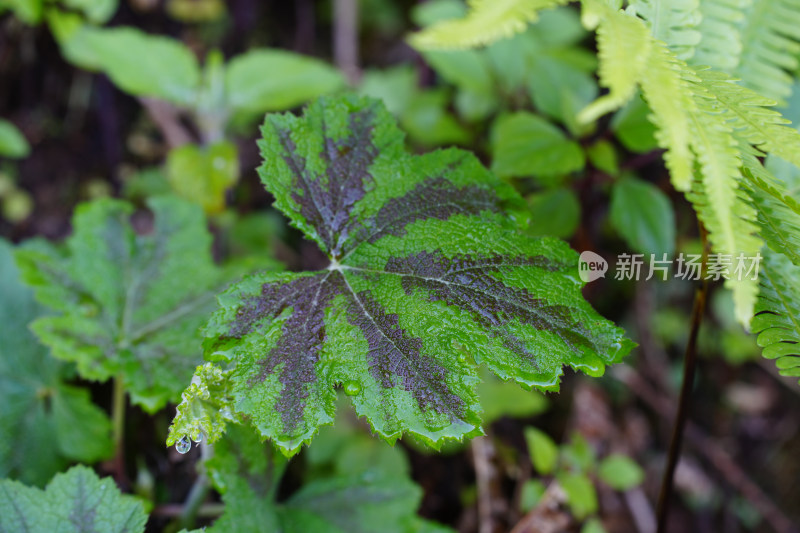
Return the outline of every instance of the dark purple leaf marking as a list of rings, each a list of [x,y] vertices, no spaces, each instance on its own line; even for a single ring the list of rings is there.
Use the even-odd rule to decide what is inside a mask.
[[[350,249],[354,249],[364,241],[373,243],[387,235],[402,236],[406,233],[406,226],[416,221],[430,219],[446,220],[457,214],[477,215],[484,211],[499,212],[499,199],[492,189],[478,185],[456,186],[442,176],[437,176],[419,184],[405,195],[388,200],[371,220],[367,222],[363,236],[359,237]],[[452,168],[457,162],[447,168]]]
[[[315,366],[326,338],[324,323],[324,312],[336,295],[342,292],[341,280],[328,271],[314,276],[304,277],[285,283],[265,283],[259,296],[249,298],[237,313],[237,319],[232,325],[229,336],[240,338],[250,332],[259,320],[278,317],[285,309],[292,308],[291,314],[282,325],[281,336],[274,347],[258,362],[259,372],[250,379],[251,386],[264,380],[276,371],[276,367],[281,364],[279,379],[284,388],[274,408],[280,413],[286,431],[290,432],[296,428],[304,413],[306,399],[309,395],[308,385],[317,380]]]
[[[431,301],[441,301],[468,311],[480,325],[495,336],[502,338],[504,345],[511,350],[522,355],[536,367],[536,356],[529,351],[521,340],[509,332],[506,326],[515,319],[541,330],[553,331],[574,351],[580,346],[594,348],[591,332],[580,322],[573,317],[570,308],[560,305],[553,305],[524,289],[507,286],[491,274],[505,267],[536,267],[552,271],[559,270],[564,267],[543,256],[529,257],[512,257],[496,254],[485,256],[476,256],[461,254],[451,258],[446,257],[438,250],[431,253],[424,251],[401,258],[390,258],[385,271],[403,275],[402,286],[408,295],[423,288]]]
[[[291,138],[291,129],[284,128],[276,120],[272,123],[284,150],[283,159],[294,174],[294,191],[291,196],[300,207],[300,213],[316,230],[325,244],[325,252],[334,257],[339,257],[342,247],[355,227],[361,224],[351,214],[354,204],[363,197],[368,189],[373,186],[374,180],[368,171],[380,150],[373,144],[372,135],[376,111],[374,105],[352,113],[349,118],[350,135],[336,140],[329,136],[324,121],[322,125],[324,140],[324,148],[320,156],[326,163],[326,178],[314,175],[307,167],[305,159],[297,153],[297,149]]]
[[[464,415],[464,402],[459,396],[451,391],[446,382],[447,370],[437,364],[433,357],[422,353],[423,345],[422,339],[409,336],[405,330],[400,327],[398,315],[388,313],[374,298],[368,289],[357,293],[351,292],[352,297],[347,310],[348,321],[362,331],[369,345],[368,356],[370,375],[385,388],[391,388],[397,384],[413,395],[421,410],[434,409],[437,413],[449,415],[451,419],[458,419]],[[394,383],[398,377],[401,383]]]

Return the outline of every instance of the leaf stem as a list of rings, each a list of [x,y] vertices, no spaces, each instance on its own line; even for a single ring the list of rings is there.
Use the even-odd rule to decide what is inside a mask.
[[[679,401],[670,442],[666,467],[662,479],[657,508],[658,522],[657,533],[665,533],[668,525],[669,508],[673,485],[675,471],[682,447],[683,436],[687,421],[692,389],[694,384],[696,365],[696,347],[698,335],[706,305],[708,289],[708,281],[706,277],[706,270],[708,254],[707,230],[700,223],[700,234],[703,246],[701,264],[701,275],[702,281],[700,287],[696,290],[691,318],[690,332],[684,356],[684,366]]]
[[[191,488],[180,515],[180,526],[187,529],[193,528],[200,509],[205,501],[209,491],[210,485],[205,467],[205,463],[213,454],[213,450],[212,446],[208,444],[206,440],[200,443],[201,452],[201,456],[199,468],[200,471],[198,476]]]
[[[121,376],[116,376],[113,381],[112,415],[113,433],[113,438],[115,453],[114,462],[115,478],[119,485],[126,485],[127,478],[125,473],[124,458],[124,433],[125,421],[126,393],[124,383]]]

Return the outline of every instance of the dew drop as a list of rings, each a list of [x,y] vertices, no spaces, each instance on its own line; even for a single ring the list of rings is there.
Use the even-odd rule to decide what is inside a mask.
[[[353,396],[359,394],[361,391],[361,386],[357,382],[351,381],[347,381],[344,385],[344,392],[349,396]]]
[[[199,432],[197,436],[194,438],[194,442],[198,444],[202,442],[203,438],[203,433],[201,432]]]
[[[183,435],[180,440],[176,442],[175,447],[179,454],[183,454],[187,453],[191,447],[191,441],[187,435]]]

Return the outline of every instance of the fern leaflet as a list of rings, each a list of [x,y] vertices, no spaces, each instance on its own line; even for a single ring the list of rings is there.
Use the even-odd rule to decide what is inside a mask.
[[[798,69],[798,54],[800,54],[800,4],[795,0],[760,0],[754,2],[744,18],[744,25],[741,32],[743,45],[741,60],[735,74],[742,79],[744,85],[767,97],[782,103],[791,93],[792,76],[788,73]]]
[[[667,44],[679,59],[687,60],[693,56],[695,49],[701,39],[701,35],[695,28],[701,21],[700,0],[631,0],[629,9],[647,22],[653,36]]]
[[[774,360],[781,374],[787,376],[800,377],[800,266],[793,264],[784,256],[769,250],[764,250],[764,264],[760,274],[761,282],[761,292],[755,310],[756,314],[752,323],[753,332],[758,333],[757,343],[763,347],[762,356]]]
[[[524,31],[528,24],[536,21],[540,10],[566,4],[568,0],[469,0],[470,9],[465,18],[443,21],[412,35],[409,40],[414,47],[421,50],[448,49],[466,49],[488,44]]]

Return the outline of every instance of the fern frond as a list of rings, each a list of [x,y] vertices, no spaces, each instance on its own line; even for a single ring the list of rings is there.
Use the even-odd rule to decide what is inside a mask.
[[[757,213],[761,236],[767,245],[774,250],[787,256],[794,263],[800,267],[800,203],[788,193],[783,182],[770,174],[761,164],[754,153],[750,150],[744,154],[743,160],[744,168],[743,174],[750,198]]]
[[[551,8],[566,4],[568,0],[469,0],[469,13],[464,18],[443,21],[409,36],[409,43],[419,50],[456,49],[473,48],[491,43],[524,31],[528,25],[538,19],[538,12],[544,9]]]
[[[747,197],[739,187],[741,160],[738,144],[729,125],[721,114],[715,113],[711,99],[698,94],[696,100],[700,113],[691,116],[692,147],[696,154],[700,170],[700,178],[687,196],[693,204],[700,219],[708,230],[713,252],[735,258],[741,254],[745,257],[754,257],[761,247],[761,241],[756,235],[757,228],[755,224],[756,214]],[[727,278],[725,284],[733,293],[736,317],[745,326],[749,325],[758,292],[758,286],[755,280]]]
[[[602,1],[584,1],[582,15],[583,24],[589,29],[597,28],[597,44],[598,48],[600,85],[609,89],[608,93],[602,96],[581,111],[578,116],[578,120],[583,123],[588,123],[609,112],[622,106],[633,96],[646,68],[653,44],[653,40],[647,27],[637,18],[611,8]]]
[[[649,27],[652,34],[656,39],[665,42],[679,59],[687,60],[693,56],[695,49],[701,39],[701,33],[694,28],[701,22],[700,0],[630,0],[629,5],[629,11],[643,19]]]
[[[660,147],[666,149],[664,156],[665,163],[670,172],[671,180],[677,190],[685,192],[691,188],[693,164],[694,159],[690,147],[690,123],[692,114],[696,113],[696,108],[689,85],[697,81],[693,73],[682,61],[678,59],[660,42],[654,42],[647,68],[641,81],[642,93],[652,112],[650,119],[658,128],[655,137]]]
[[[790,73],[797,70],[800,51],[800,3],[796,0],[759,0],[754,2],[746,14],[741,32],[743,46],[741,60],[735,74],[742,79],[744,85],[782,104],[791,93],[792,77]]]
[[[744,18],[744,10],[750,6],[752,0],[703,0],[700,4],[701,21],[696,30],[702,35],[700,41],[696,48],[691,63],[695,65],[707,66],[727,72],[732,72],[738,67],[742,50],[742,43],[739,28]]]
[[[764,258],[760,274],[760,286],[761,290],[755,310],[752,326],[753,332],[758,334],[757,341],[763,348],[762,357],[773,359],[781,374],[787,376],[800,377],[800,266],[794,264],[786,257],[773,251],[765,249],[763,254]]]
[[[743,87],[724,74],[709,70],[703,70],[696,72],[702,81],[703,87],[719,102],[720,108],[741,138],[754,145],[800,167],[800,132],[789,126],[790,122],[778,112],[770,108],[774,102],[749,89]]]

